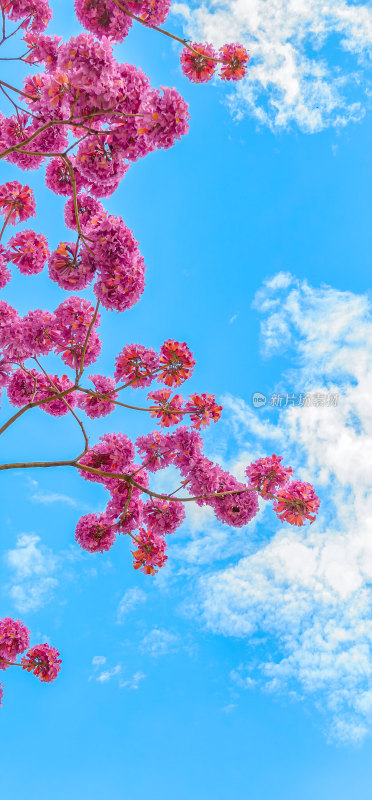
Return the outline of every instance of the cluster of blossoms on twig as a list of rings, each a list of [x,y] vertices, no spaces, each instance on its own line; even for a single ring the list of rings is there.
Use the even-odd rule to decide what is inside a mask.
[[[133,162],[158,149],[168,149],[188,131],[189,113],[187,104],[175,88],[154,89],[141,69],[115,60],[112,45],[123,40],[134,20],[182,43],[181,62],[182,72],[193,82],[206,82],[218,71],[222,80],[239,80],[245,76],[250,56],[241,44],[226,44],[218,51],[210,44],[190,43],[159,27],[169,12],[170,0],[74,0],[78,19],[88,31],[66,41],[43,33],[52,15],[47,0],[0,0],[4,42],[20,28],[26,50],[19,60],[43,70],[27,76],[20,90],[0,80],[0,91],[13,106],[11,117],[0,115],[0,157],[26,171],[44,166],[46,188],[65,197],[64,221],[72,234],[52,251],[45,236],[28,227],[0,245],[0,290],[7,286],[13,268],[30,277],[41,272],[47,263],[49,278],[70,293],[92,287],[97,305],[71,294],[53,311],[34,309],[22,317],[9,303],[0,299],[0,387],[17,410],[0,428],[0,436],[26,412],[37,408],[56,417],[72,415],[83,437],[84,449],[74,458],[62,461],[1,464],[0,468],[74,467],[84,479],[101,483],[109,494],[104,512],[84,515],[76,524],[75,539],[83,549],[94,554],[110,550],[119,534],[131,537],[134,568],[152,576],[167,562],[167,536],[175,532],[185,519],[185,504],[190,501],[212,508],[218,520],[235,528],[248,524],[259,511],[258,497],[271,501],[280,520],[296,525],[314,521],[320,502],[310,484],[292,479],[292,469],[284,467],[276,455],[260,459],[247,467],[245,484],[204,456],[200,430],[220,418],[222,408],[211,393],[191,394],[186,400],[177,390],[192,374],[196,362],[187,344],[169,339],[156,350],[137,343],[125,344],[117,356],[111,376],[90,373],[85,384],[85,369],[96,362],[101,351],[99,307],[122,313],[139,301],[145,287],[145,265],[136,239],[121,217],[108,214],[100,200],[111,196]],[[160,427],[133,442],[125,433],[104,433],[92,447],[80,411],[93,420],[114,413],[118,407],[146,412]],[[8,226],[24,222],[37,215],[32,189],[15,180],[0,186],[1,239]],[[21,622],[6,618],[0,621],[0,668],[7,669],[29,645],[29,632]],[[54,680],[61,666],[58,651],[44,643],[29,649],[19,665],[45,681]],[[151,488],[151,475],[171,465],[180,473],[179,485],[162,495]],[[123,403],[123,389],[148,389],[146,407]],[[53,353],[61,358],[63,374],[51,374],[43,359]],[[5,36],[6,18],[19,25],[11,35]]]
[[[29,649],[30,633],[26,626],[18,620],[7,617],[0,619],[0,670],[5,670],[13,666],[20,666],[25,671],[32,672],[43,682],[51,682],[55,680],[60,670],[61,661],[58,651],[47,643],[37,644]],[[2,703],[3,687],[0,683],[0,706]],[[19,662],[15,661],[20,654],[24,654]]]

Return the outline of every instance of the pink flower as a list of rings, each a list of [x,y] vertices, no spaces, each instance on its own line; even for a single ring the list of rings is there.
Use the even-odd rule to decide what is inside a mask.
[[[9,260],[13,262],[19,269],[21,273],[30,275],[38,273],[43,270],[46,261],[49,255],[48,245],[46,237],[42,234],[37,234],[32,230],[25,230],[18,233],[8,241],[9,255]]]
[[[49,260],[49,275],[52,280],[56,281],[61,288],[79,290],[85,288],[93,279],[96,267],[95,263],[88,251],[84,247],[79,253],[79,248],[73,243],[61,242],[56,250],[52,253]]]
[[[245,48],[241,45],[236,43],[237,44],[227,44],[222,47],[219,52],[219,57],[223,64],[220,73],[220,77],[224,80],[232,80],[236,81],[242,79],[245,75],[247,70],[246,67],[250,60],[249,56]]]
[[[102,204],[88,194],[84,193],[77,196],[79,221],[82,232],[87,232],[91,219],[101,215],[100,221],[103,221],[105,213]],[[74,198],[69,198],[66,203],[64,213],[65,222],[67,227],[74,230],[77,230],[74,202]]]
[[[132,24],[132,19],[116,6],[112,0],[75,0],[75,8],[77,17],[82,26],[89,30],[99,38],[106,36],[112,38],[113,41],[120,42],[126,37]]]
[[[22,321],[22,329],[23,339],[27,349],[32,356],[47,355],[54,348],[59,332],[55,315],[39,309],[35,309],[27,314]]]
[[[103,133],[93,137],[89,137],[79,144],[76,159],[77,166],[85,182],[91,184],[91,192],[98,197],[107,197],[111,195],[130,166],[120,158],[120,154],[111,147],[110,135]]]
[[[189,131],[188,121],[190,117],[187,104],[175,89],[163,88],[163,97],[156,89],[148,92],[139,109],[139,116],[137,120],[138,133],[146,136],[149,147],[168,149],[179,139]]]
[[[116,473],[120,475],[126,472],[132,461],[134,456],[134,446],[128,437],[123,434],[108,433],[103,435],[95,446],[90,448],[86,454],[80,459],[79,464],[91,467],[100,471]],[[106,484],[108,479],[102,476],[83,470],[79,470],[80,475],[85,479]]]
[[[0,669],[5,669],[9,666],[3,661],[13,663],[18,655],[26,650],[29,645],[29,631],[25,625],[18,620],[7,617],[0,620]]]
[[[195,394],[190,396],[190,398],[185,405],[185,409],[190,415],[190,419],[194,428],[199,429],[210,424],[211,421],[216,422],[221,418],[222,406],[217,405],[215,397],[209,394],[205,394],[199,395]]]
[[[13,406],[22,407],[30,402],[37,402],[48,396],[45,376],[34,369],[30,370],[16,369],[12,374],[8,382],[7,391],[9,401]]]
[[[136,445],[143,459],[143,464],[149,472],[155,472],[168,466],[172,463],[174,451],[174,445],[170,434],[165,434],[155,431],[137,439]]]
[[[296,480],[286,484],[280,491],[278,499],[274,501],[273,507],[277,515],[282,522],[285,520],[291,524],[301,526],[304,524],[304,519],[309,519],[310,523],[314,522],[320,505],[320,501],[314,491],[313,487],[308,483]]]
[[[165,554],[166,547],[166,543],[164,539],[152,532],[141,529],[136,540],[138,547],[135,551],[132,551],[134,563],[134,569],[140,569],[144,574],[153,575],[165,564],[167,557]]]
[[[280,462],[283,460],[283,456],[278,456],[274,455],[264,458],[260,458],[248,466],[245,472],[249,480],[249,485],[258,489],[264,498],[266,493],[273,494],[278,486],[284,486],[289,480],[293,472],[292,467],[283,467]]]
[[[94,313],[94,308],[87,300],[76,297],[69,297],[58,306],[55,313],[58,331],[56,351],[62,354],[62,359],[65,364],[73,368],[80,367],[83,348]],[[95,329],[99,324],[101,315],[97,314],[87,345],[84,358],[84,365],[87,366],[96,361],[99,355],[101,347],[101,342]]]
[[[117,480],[112,480],[109,485],[111,496],[106,509],[107,515],[114,521],[116,521],[116,528],[117,532],[124,535],[132,532],[141,526],[142,522],[142,514],[143,504],[140,498],[141,491],[135,487],[132,487],[132,493],[129,492],[129,484],[123,481]],[[141,472],[141,475],[136,475],[137,479],[143,483],[147,482]],[[131,472],[135,471],[134,466],[136,465],[131,465]]]
[[[143,515],[144,523],[150,528],[153,533],[161,536],[173,533],[181,524],[185,517],[185,510],[184,505],[180,502],[167,501],[154,498],[145,503],[143,509]]]
[[[164,382],[168,386],[178,386],[190,377],[193,371],[195,364],[195,360],[191,352],[185,343],[177,342],[173,340],[167,340],[162,346],[160,350],[160,366],[163,368],[158,377],[158,381]]]
[[[162,426],[168,427],[176,424],[183,419],[183,403],[182,396],[176,394],[170,400],[171,392],[169,388],[152,392],[148,394],[148,399],[152,400],[157,404],[150,408],[150,415],[159,419]]]
[[[144,387],[150,385],[153,379],[155,373],[159,365],[159,358],[153,349],[143,347],[142,345],[130,344],[123,348],[123,349],[116,359],[115,379],[119,382],[130,383],[133,388]]]
[[[116,537],[115,531],[108,516],[104,514],[87,514],[80,518],[76,528],[75,536],[75,540],[79,543],[81,547],[89,552],[103,552],[109,550],[114,544]]]
[[[277,487],[281,487],[287,483],[293,474],[291,466],[287,468],[281,465],[282,457],[277,457],[274,453],[272,456],[259,459],[246,468],[245,473],[249,480],[249,485],[256,487],[265,498],[265,493],[273,494]]]
[[[110,310],[124,311],[132,307],[139,299],[144,290],[144,278],[145,266],[136,241],[132,233],[120,218],[109,216],[95,231],[95,242],[91,245],[98,268],[98,278],[94,287],[95,294],[101,301],[104,307]]]
[[[115,410],[115,404],[108,399],[80,392],[78,402],[79,408],[85,411],[88,416],[93,419],[107,415]],[[116,384],[112,378],[98,375],[90,375],[88,376],[94,385],[96,392],[100,394],[108,394],[113,401],[118,398],[118,393],[114,391]]]
[[[9,218],[8,222],[14,225],[27,219],[32,216],[36,216],[36,210],[34,198],[32,191],[27,185],[23,186],[17,181],[13,181],[0,186],[0,213]]]
[[[42,32],[47,26],[52,17],[52,13],[47,0],[7,0],[4,10],[9,19],[16,22],[23,19],[22,27],[27,28],[36,33]]]
[[[188,478],[190,473],[198,462],[202,455],[202,440],[200,434],[193,430],[191,430],[185,426],[181,426],[170,435],[174,453],[173,460],[174,465],[179,468],[182,475]]]
[[[54,399],[47,403],[42,404],[40,408],[47,413],[54,416],[62,416],[70,412],[66,403],[73,408],[76,404],[77,400],[77,396],[76,392],[70,392],[64,397]],[[59,376],[55,375],[48,375],[49,380],[45,379],[44,397],[52,397],[57,393],[63,392],[68,389],[72,389],[73,385],[66,375]]]
[[[25,59],[29,63],[33,64],[42,62],[48,71],[54,71],[56,67],[59,43],[61,42],[62,38],[58,36],[42,35],[42,34],[38,36],[28,31],[23,38],[30,51]]]
[[[33,646],[21,659],[22,669],[32,672],[43,682],[51,682],[55,680],[61,668],[60,666],[62,662],[60,655],[56,648],[50,646],[46,643]]]
[[[197,83],[210,81],[217,67],[217,55],[212,45],[206,43],[202,44],[198,43],[192,43],[191,46],[196,53],[185,47],[181,52],[180,56],[182,72],[192,81]]]
[[[90,93],[99,94],[106,89],[107,85],[111,82],[115,64],[112,51],[112,45],[107,37],[102,37],[101,42],[95,40],[91,34],[82,33],[75,37],[72,37],[60,46],[58,54],[58,70],[67,75],[71,85],[76,88],[85,90]]]
[[[235,527],[241,527],[249,523],[254,516],[258,513],[259,507],[256,492],[249,490],[232,476],[225,472],[222,472],[217,489],[218,492],[228,492],[236,489],[237,493],[212,498],[208,503],[213,507],[216,517],[222,522]]]
[[[4,288],[9,281],[11,277],[11,273],[7,266],[8,260],[8,255],[6,250],[0,243],[0,289]]]
[[[46,168],[46,174],[45,178],[47,187],[58,195],[71,196],[73,195],[73,187],[70,172],[66,163],[59,158],[53,158],[55,159],[50,159]],[[81,191],[85,184],[84,180],[76,166],[76,160],[73,156],[69,158],[72,163],[77,191]]]

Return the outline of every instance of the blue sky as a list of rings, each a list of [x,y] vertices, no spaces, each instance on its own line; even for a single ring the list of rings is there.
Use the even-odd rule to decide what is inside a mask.
[[[109,553],[90,557],[74,545],[74,528],[81,514],[104,508],[105,491],[67,471],[5,473],[2,478],[1,615],[19,616],[31,630],[34,642],[46,639],[59,648],[64,664],[58,680],[48,687],[17,670],[7,671],[1,720],[2,787],[33,799],[113,796],[117,800],[140,800],[149,793],[155,800],[287,800],[371,798],[372,646],[372,508],[370,496],[372,417],[370,392],[372,371],[370,298],[371,246],[370,204],[371,171],[368,54],[371,20],[367,6],[332,2],[326,19],[317,0],[301,12],[280,1],[274,26],[271,3],[258,0],[245,9],[227,3],[194,8],[191,21],[186,6],[178,4],[168,26],[221,41],[244,38],[253,54],[251,80],[232,93],[222,85],[193,86],[180,74],[177,49],[151,31],[134,29],[116,52],[118,59],[140,65],[155,86],[176,86],[190,104],[191,132],[170,151],[153,154],[130,168],[117,193],[104,204],[134,230],[147,264],[146,290],[141,301],[127,314],[102,313],[103,353],[94,371],[111,374],[116,353],[131,340],[156,348],[168,337],[188,342],[198,363],[185,392],[213,391],[225,407],[222,421],[205,434],[205,452],[239,476],[250,461],[264,454],[281,453],[302,479],[312,481],[322,501],[318,522],[304,531],[282,526],[267,507],[249,527],[238,531],[219,525],[207,511],[190,510],[185,523],[170,542],[168,564],[155,580],[133,571],[128,543],[123,536]],[[34,411],[2,438],[2,461],[71,456],[81,448],[76,425]],[[31,279],[16,275],[2,295],[23,313],[34,307],[54,308],[66,294],[42,274]],[[52,248],[65,238],[62,200],[45,191],[42,172],[26,174],[38,202],[35,230],[47,233]],[[338,392],[337,408],[253,409],[251,398],[253,393]],[[119,410],[105,421],[88,423],[92,442],[107,430],[127,432],[133,439],[152,427],[146,418]],[[79,31],[70,0],[57,0],[50,30],[68,36]],[[5,163],[2,181],[26,176]],[[172,473],[157,477],[159,488],[174,487]]]

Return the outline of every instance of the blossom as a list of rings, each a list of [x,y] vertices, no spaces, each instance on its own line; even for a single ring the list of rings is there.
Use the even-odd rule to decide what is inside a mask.
[[[67,164],[60,158],[49,159],[46,169],[45,179],[47,187],[58,195],[71,196],[73,195],[73,183],[72,183],[70,171]],[[69,158],[72,165],[76,186],[78,193],[84,187],[85,182],[77,167],[75,157]]]
[[[150,414],[160,420],[160,424],[166,427],[176,424],[183,418],[183,401],[181,395],[175,394],[170,400],[171,394],[171,389],[161,389],[148,394],[148,399],[153,400],[157,405],[150,407]]]
[[[99,215],[103,215],[101,221],[103,221],[105,213],[102,204],[97,200],[85,193],[77,196],[77,201],[79,222],[82,232],[86,232],[92,217],[95,218]],[[77,230],[76,216],[75,213],[74,198],[69,198],[65,204],[64,215],[66,226],[71,229]]]
[[[11,277],[11,273],[7,266],[8,260],[8,255],[6,250],[0,243],[0,289],[4,288],[9,281]]]
[[[93,394],[84,393],[80,393],[78,401],[78,406],[92,419],[107,415],[115,410],[115,405],[112,401],[118,398],[118,393],[114,391],[116,384],[112,378],[99,375],[88,375],[95,388],[95,392],[105,395],[109,394],[109,396],[112,400],[97,396]]]
[[[171,434],[163,434],[156,431],[140,437],[136,441],[136,445],[143,458],[143,464],[149,472],[155,472],[168,466],[172,463],[174,452],[174,447]]]
[[[64,363],[73,368],[80,367],[83,350],[89,328],[92,322],[95,312],[94,307],[85,299],[71,296],[59,305],[55,312],[55,317],[57,322],[58,334],[56,341],[56,351],[61,352]],[[97,314],[89,337],[84,356],[84,365],[87,366],[97,360],[101,347],[101,342],[95,329],[99,324],[101,314]]]
[[[200,427],[205,427],[210,424],[211,421],[216,422],[221,418],[222,406],[217,405],[214,395],[208,394],[199,395],[195,394],[190,396],[190,398],[185,405],[185,409],[190,415],[190,419],[193,425],[196,429],[200,429]]]
[[[31,31],[38,33],[42,32],[47,26],[52,17],[52,13],[47,0],[7,0],[4,9],[5,14],[13,21],[18,21],[23,19],[22,27],[29,27]]]
[[[114,544],[116,537],[115,531],[108,516],[104,514],[87,514],[80,518],[75,531],[75,540],[79,543],[81,547],[89,552],[103,552],[109,550]]]
[[[54,348],[59,332],[55,315],[40,309],[36,309],[30,312],[23,318],[21,327],[22,327],[23,340],[30,355],[35,356],[48,354]]]
[[[36,645],[29,650],[21,660],[21,664],[23,669],[33,673],[43,682],[51,682],[55,680],[61,668],[60,666],[62,662],[60,655],[57,649],[45,643]]]
[[[45,376],[34,369],[28,370],[20,369],[16,369],[12,374],[8,382],[7,391],[9,402],[14,406],[21,407],[31,402],[37,402],[47,397],[47,388]]]
[[[155,148],[162,148],[167,149],[174,145],[175,141],[188,132],[188,121],[190,117],[187,104],[175,88],[163,88],[163,96],[156,90],[152,90],[147,93],[139,109],[139,115],[137,119],[137,126],[139,134],[144,135],[150,149]]]
[[[110,215],[95,231],[96,240],[91,246],[98,266],[98,277],[93,291],[106,309],[112,310],[123,311],[132,307],[139,299],[144,290],[144,281],[145,265],[132,232],[121,219]]]
[[[132,24],[132,19],[115,5],[113,0],[75,0],[75,8],[77,17],[82,26],[89,30],[99,38],[106,36],[112,38],[113,41],[120,42],[126,37]]]
[[[109,482],[109,486],[111,497],[107,505],[106,512],[111,519],[116,521],[116,528],[118,533],[124,534],[129,534],[140,527],[142,523],[142,516],[143,504],[140,496],[142,491],[135,487],[130,487],[129,484],[121,480],[114,479]],[[146,483],[145,475],[138,478]],[[134,472],[134,465],[132,465],[130,470]]]
[[[274,502],[273,507],[277,515],[282,522],[285,520],[291,524],[301,526],[304,524],[304,519],[308,519],[310,523],[314,522],[320,505],[320,501],[313,488],[309,483],[294,480],[283,487],[278,494],[278,498]]]
[[[213,507],[216,517],[222,522],[236,527],[240,527],[249,523],[254,516],[258,513],[259,507],[256,492],[251,490],[247,490],[247,487],[240,483],[231,475],[222,470],[217,489],[218,492],[231,492],[236,489],[238,493],[228,494],[224,496],[211,498],[208,503]]]
[[[113,192],[130,166],[121,158],[119,153],[111,147],[111,142],[108,134],[102,133],[93,137],[89,137],[80,143],[77,151],[76,160],[77,166],[84,180],[91,185],[91,192],[98,197],[110,196]]]
[[[130,344],[123,348],[116,359],[115,377],[117,381],[123,381],[129,384],[134,388],[149,386],[159,365],[159,359],[153,348],[145,348],[144,346],[136,344]]]
[[[181,343],[173,340],[167,340],[162,346],[160,350],[160,366],[163,368],[158,377],[158,381],[164,382],[168,386],[178,386],[190,377],[193,371],[195,364],[195,360],[191,352],[185,342]]]
[[[27,219],[32,216],[36,216],[36,208],[33,193],[29,186],[23,186],[17,181],[12,181],[0,186],[0,214],[3,214],[10,224],[14,225]]]
[[[114,61],[111,44],[107,37],[103,37],[99,43],[91,34],[82,33],[75,37],[72,37],[61,45],[58,52],[58,69],[63,73],[67,74],[70,84],[76,88],[85,90],[90,93],[98,94],[102,92],[111,81],[114,68]]]
[[[64,399],[63,397],[52,399],[48,402],[41,405],[40,408],[47,413],[54,416],[63,416],[69,412],[69,406],[73,408],[76,404],[77,400],[76,392],[69,392]],[[60,393],[73,388],[73,384],[66,375],[59,376],[55,375],[48,375],[45,381],[44,396],[46,397],[53,398],[56,393]]]
[[[291,467],[285,467],[281,465],[282,456],[277,457],[274,453],[272,456],[259,459],[251,464],[246,468],[245,473],[249,480],[249,485],[256,487],[265,498],[266,493],[270,494],[274,493],[277,487],[281,487],[287,483],[294,472]]]
[[[165,564],[167,557],[165,554],[166,546],[165,540],[160,536],[152,532],[141,529],[136,540],[138,546],[136,550],[132,552],[134,564],[134,569],[140,569],[144,574],[153,575]]]
[[[58,50],[62,37],[54,35],[37,35],[31,32],[27,32],[24,37],[22,37],[30,51],[24,60],[28,62],[34,64],[42,61],[48,71],[53,71],[57,65]]]
[[[0,619],[0,669],[5,669],[9,666],[3,661],[13,663],[18,655],[26,650],[29,645],[29,631],[23,623],[9,617]]]
[[[16,265],[22,274],[36,274],[43,270],[46,261],[49,255],[48,245],[46,237],[42,234],[37,234],[32,230],[23,230],[10,239],[8,243],[9,253],[9,260]]]
[[[220,77],[225,80],[232,80],[236,81],[242,79],[246,73],[246,66],[250,60],[249,56],[246,50],[242,45],[236,43],[234,44],[226,44],[219,50],[219,58],[223,63],[220,72]]]
[[[180,56],[182,72],[192,81],[197,83],[210,81],[217,67],[217,55],[212,45],[206,43],[202,44],[198,43],[193,43],[189,46],[193,49],[191,51],[188,46],[182,50]]]
[[[169,501],[153,498],[143,505],[143,518],[145,523],[151,530],[154,534],[161,535],[172,534],[181,524],[185,517],[185,510],[184,506],[181,502]]]
[[[112,473],[122,474],[126,472],[134,457],[134,447],[131,441],[126,435],[119,433],[107,433],[100,437],[99,442],[95,445],[80,459],[79,464],[85,466],[105,472]],[[103,483],[107,483],[107,478],[84,470],[79,470],[82,477],[88,480]]]
[[[79,247],[73,243],[63,242],[58,245],[57,250],[52,253],[49,260],[49,275],[52,280],[56,281],[61,288],[78,290],[86,287],[92,280],[95,272],[96,266],[88,251],[84,247],[79,254]]]
[[[178,429],[170,434],[170,438],[173,449],[173,463],[180,471],[183,476],[189,478],[191,472],[199,461],[202,455],[202,440],[200,434],[193,430],[191,430],[185,426],[180,426]]]

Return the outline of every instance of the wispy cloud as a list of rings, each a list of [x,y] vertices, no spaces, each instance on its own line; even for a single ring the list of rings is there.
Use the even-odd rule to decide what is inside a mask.
[[[181,646],[181,639],[179,635],[170,631],[163,629],[155,628],[143,638],[140,649],[155,658],[171,653],[177,652]]]
[[[117,614],[117,620],[119,624],[123,622],[125,617],[138,606],[146,602],[147,598],[147,595],[144,591],[137,587],[132,587],[127,589],[119,603]]]
[[[344,127],[349,121],[360,119],[368,102],[370,79],[368,62],[372,41],[372,11],[369,5],[361,5],[345,0],[330,0],[326,5],[320,0],[310,0],[306,3],[294,3],[289,0],[251,0],[247,2],[232,0],[207,0],[196,6],[181,2],[175,3],[171,10],[182,18],[187,35],[197,41],[210,41],[219,46],[226,42],[241,41],[248,49],[252,58],[247,77],[231,89],[228,99],[232,112],[239,118],[246,114],[253,116],[257,121],[274,129],[282,129],[294,124],[303,130],[311,133],[329,126]]]
[[[128,677],[123,677],[123,667],[120,663],[110,668],[110,667],[102,671],[99,668],[106,664],[107,660],[105,656],[95,656],[92,660],[92,664],[95,669],[95,673],[89,676],[89,681],[95,681],[101,684],[105,684],[116,680],[117,684],[120,689],[137,690],[140,684],[146,677],[145,673],[139,670],[135,671],[134,674]]]
[[[58,493],[39,490],[30,495],[30,499],[32,502],[37,503],[44,505],[50,505],[56,503],[60,503],[74,507],[81,507],[81,502],[67,495]]]
[[[54,576],[58,563],[58,559],[50,549],[40,544],[40,539],[37,535],[23,533],[17,539],[16,547],[7,551],[4,558],[11,572],[12,576],[9,588],[9,593],[16,609],[21,612],[34,611],[50,601],[58,584],[58,580]]]
[[[338,291],[330,287],[315,289],[304,282],[280,277],[263,286],[257,306],[264,309],[262,331],[269,353],[290,350],[292,367],[285,376],[286,386],[294,392],[337,390],[340,395],[339,406],[331,408],[290,408],[281,410],[279,424],[273,424],[270,410],[255,410],[241,399],[225,397],[225,436],[230,426],[241,450],[236,459],[241,464],[242,454],[255,451],[255,457],[275,451],[283,454],[285,462],[295,467],[297,476],[314,484],[322,502],[319,518],[312,526],[298,529],[278,524],[272,512],[265,509],[250,551],[242,549],[238,562],[221,569],[211,569],[199,579],[199,601],[194,610],[203,613],[206,625],[215,632],[247,640],[251,646],[249,660],[231,676],[236,687],[249,688],[257,681],[269,691],[299,694],[314,701],[327,711],[330,735],[342,740],[360,740],[372,727],[372,499],[370,478],[372,471],[372,320],[368,297]]]

